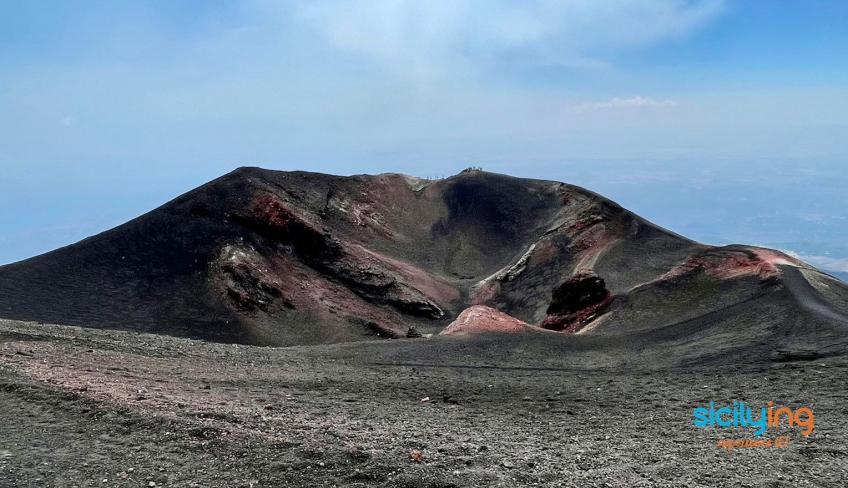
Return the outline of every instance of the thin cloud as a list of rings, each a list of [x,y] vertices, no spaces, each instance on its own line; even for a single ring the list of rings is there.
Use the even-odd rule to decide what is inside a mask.
[[[620,108],[625,109],[630,108],[653,107],[672,107],[678,105],[676,101],[669,99],[659,101],[639,96],[629,98],[623,98],[615,97],[610,100],[596,103],[587,102],[577,107],[584,109],[613,109]]]
[[[307,2],[296,2],[285,11],[307,24],[338,49],[363,54],[384,63],[387,68],[418,75],[439,75],[457,70],[479,69],[493,63],[566,66],[578,69],[607,67],[606,55],[614,52],[648,46],[664,40],[685,37],[716,19],[727,10],[725,0],[611,0],[603,2],[588,2],[584,0],[529,0],[524,2],[457,0],[377,0],[369,2],[311,0]]]

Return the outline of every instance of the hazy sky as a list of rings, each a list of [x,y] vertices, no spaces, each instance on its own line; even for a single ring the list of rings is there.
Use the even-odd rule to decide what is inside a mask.
[[[848,19],[848,2],[751,0],[363,1],[70,1],[1,0],[0,5],[0,263],[24,258],[74,241],[132,218],[195,186],[241,165],[338,173],[401,172],[425,176],[451,174],[471,164],[506,173],[588,183],[665,226],[685,226],[685,217],[662,213],[673,201],[631,190],[638,181],[669,182],[689,181],[714,163],[782,170],[815,162],[829,163],[820,182],[848,181]],[[630,190],[615,195],[616,185],[603,186],[606,173],[630,178]]]

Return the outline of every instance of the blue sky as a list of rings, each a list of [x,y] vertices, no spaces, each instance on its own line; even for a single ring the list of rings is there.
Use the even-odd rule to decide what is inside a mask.
[[[338,2],[332,1],[4,1],[0,11],[0,264],[32,256],[117,225],[235,167],[246,165],[347,174],[391,171],[428,176],[453,174],[470,164],[509,174],[562,180],[590,186],[662,225],[712,242],[742,240],[781,246],[802,254],[838,260],[829,267],[848,270],[848,246],[843,234],[845,210],[838,192],[818,190],[848,177],[848,60],[848,1],[673,0],[532,0],[519,2],[458,0]],[[823,215],[815,242],[804,244],[791,236],[815,215]],[[704,173],[745,172],[743,186],[733,176],[704,178]],[[713,227],[694,226],[695,216],[717,220]],[[736,226],[726,223],[731,215],[744,215]],[[725,221],[703,208],[726,211]],[[703,193],[679,190],[707,184]],[[814,203],[827,209],[803,210]]]

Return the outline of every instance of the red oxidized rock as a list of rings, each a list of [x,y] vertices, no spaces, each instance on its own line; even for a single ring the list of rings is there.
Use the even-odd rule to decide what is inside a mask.
[[[582,271],[556,288],[553,293],[552,300],[546,312],[547,316],[540,326],[546,329],[567,332],[575,332],[579,330],[605,309],[612,302],[612,296],[607,288],[603,279],[590,271]]]
[[[542,329],[526,323],[497,310],[483,305],[476,305],[466,309],[447,327],[439,335],[461,335],[483,333],[510,333],[534,331],[546,332]]]

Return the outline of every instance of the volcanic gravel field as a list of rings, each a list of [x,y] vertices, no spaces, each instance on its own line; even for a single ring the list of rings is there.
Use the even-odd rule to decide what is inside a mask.
[[[589,336],[553,334],[500,334],[468,338],[442,337],[285,348],[219,344],[155,335],[0,320],[0,487],[140,487],[376,486],[385,487],[559,486],[661,486],[842,487],[848,485],[848,437],[845,380],[848,376],[848,357],[775,362],[766,358],[683,366],[674,362],[674,347],[658,345],[655,350],[630,341],[593,341]],[[738,399],[756,407],[771,401],[794,408],[805,405],[815,412],[815,428],[807,438],[796,427],[770,427],[766,436],[790,435],[788,448],[718,448],[717,440],[751,436],[751,428],[696,428],[692,422],[692,409],[712,401],[722,405]]]

